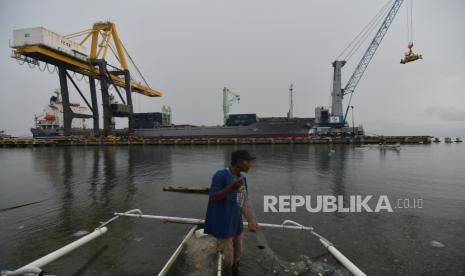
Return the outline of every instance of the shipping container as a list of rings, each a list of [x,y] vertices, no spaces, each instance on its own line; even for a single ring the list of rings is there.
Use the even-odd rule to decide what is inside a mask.
[[[114,116],[127,116],[130,114],[131,110],[131,106],[123,104],[111,104],[111,109]]]
[[[238,119],[251,119],[256,120],[257,117],[256,114],[230,114],[229,117],[229,119],[233,120]]]
[[[135,124],[135,128],[150,128],[162,126],[170,126],[171,124],[171,115],[166,113],[156,112],[147,112],[145,113],[134,113]]]
[[[257,122],[257,118],[256,114],[230,114],[226,123],[227,126],[246,126]]]
[[[41,45],[51,49],[55,51],[60,52],[81,60],[87,61],[87,50],[84,46],[69,39],[67,39],[56,33],[45,28],[41,27],[32,28],[18,29],[13,31],[13,43],[12,48],[16,48],[24,46],[35,45]]]
[[[153,112],[151,113],[144,113],[146,114],[145,117],[146,119],[156,121],[160,121],[161,123],[162,119],[162,113],[158,112]]]
[[[134,117],[143,120],[152,121],[156,121],[161,122],[162,120],[162,113],[158,112],[154,112],[150,113],[134,113]]]

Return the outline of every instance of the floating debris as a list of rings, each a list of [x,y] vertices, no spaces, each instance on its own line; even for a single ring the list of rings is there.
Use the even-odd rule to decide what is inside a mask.
[[[78,237],[84,236],[85,235],[91,232],[87,231],[88,230],[80,230],[76,232],[73,234],[73,236]]]
[[[445,247],[446,246],[442,243],[438,241],[433,240],[433,241],[430,242],[430,244],[432,247],[441,248]]]
[[[163,187],[163,191],[175,192],[188,193],[207,194],[209,193],[209,188],[198,188],[180,187],[175,187],[169,186],[167,187]]]

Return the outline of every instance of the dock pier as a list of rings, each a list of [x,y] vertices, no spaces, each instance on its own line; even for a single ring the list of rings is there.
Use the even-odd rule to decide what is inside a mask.
[[[433,141],[431,136],[369,136],[350,138],[306,138],[302,137],[284,138],[197,138],[181,139],[153,138],[149,139],[145,138],[137,137],[126,138],[114,136],[104,137],[88,137],[70,136],[68,137],[34,138],[30,137],[26,138],[17,138],[13,137],[0,139],[0,147],[6,148],[11,147],[44,147],[67,146],[111,146],[118,145],[122,146],[135,145],[233,145],[238,144],[243,145],[252,144],[250,145],[267,144],[355,144],[359,145],[364,144],[429,144]]]

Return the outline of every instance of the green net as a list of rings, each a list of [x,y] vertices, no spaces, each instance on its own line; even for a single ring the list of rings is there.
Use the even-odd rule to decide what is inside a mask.
[[[341,276],[349,276],[352,274],[346,269],[328,252],[321,245],[309,232],[299,232],[313,238],[307,241],[309,250],[303,255],[297,256],[292,260],[284,260],[270,247],[265,235],[265,231],[259,231],[252,233],[244,229],[243,253],[240,263],[240,275],[243,276],[251,275],[255,276],[262,275],[276,275]],[[178,261],[179,267],[179,272],[177,275],[195,276],[206,275],[216,275],[217,269],[218,253],[216,249],[216,239],[208,235],[193,235],[185,244],[182,252]],[[278,235],[283,238],[280,244],[289,243],[286,236],[293,232],[298,230],[286,230]],[[252,205],[249,205],[249,211],[251,216],[257,221],[254,210]]]
[[[269,246],[264,233],[260,231],[254,234],[245,233],[248,241],[245,247],[244,258],[244,266],[241,271],[243,275],[305,275],[328,276],[348,276],[352,274],[336,261],[329,252],[320,253],[315,251],[315,255],[300,255],[291,260],[284,260]],[[319,244],[315,244],[320,248]],[[253,239],[256,239],[255,244]]]
[[[177,275],[195,276],[214,275],[217,271],[217,266],[218,254],[216,248],[216,239],[210,235],[200,236],[193,235],[184,245],[183,250],[180,255],[178,262],[178,271]]]
[[[244,232],[244,250],[240,266],[240,275],[244,276],[251,275],[300,275],[333,276],[347,276],[352,275],[342,266],[327,252],[314,256],[301,255],[296,257],[296,259],[291,261],[281,259],[270,247],[263,232],[253,233]],[[217,261],[218,254],[216,250],[216,239],[211,236],[199,236],[193,235],[185,244],[176,264],[178,266],[176,275],[196,276],[205,275],[216,275],[217,269]]]

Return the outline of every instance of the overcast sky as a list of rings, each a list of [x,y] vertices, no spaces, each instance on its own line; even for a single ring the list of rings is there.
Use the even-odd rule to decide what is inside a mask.
[[[313,117],[315,106],[329,106],[332,69],[331,63],[386,2],[386,0],[226,1],[83,1],[0,1],[1,73],[0,128],[14,135],[30,135],[29,129],[33,124],[34,114],[39,114],[46,104],[54,89],[59,88],[58,76],[19,65],[10,55],[9,43],[13,29],[42,26],[64,35],[90,28],[95,21],[110,20],[116,23],[121,39],[152,87],[163,92],[163,98],[135,97],[136,112],[160,111],[162,105],[172,106],[174,123],[182,124],[215,125],[222,123],[222,90],[225,85],[241,96],[241,102],[231,107],[231,113],[256,113],[260,116],[285,116],[288,109],[288,86],[293,81],[295,90],[295,116]],[[356,90],[353,100],[356,124],[362,124],[368,133],[391,135],[425,134],[443,136],[465,136],[465,0],[413,0],[413,20],[414,50],[422,54],[425,59],[405,65],[398,64],[407,48],[407,19],[406,6],[401,8]],[[347,81],[366,48],[365,44],[343,69],[343,84]],[[70,99],[79,101],[78,93],[73,92]],[[81,86],[89,96],[86,82],[81,82]]]

